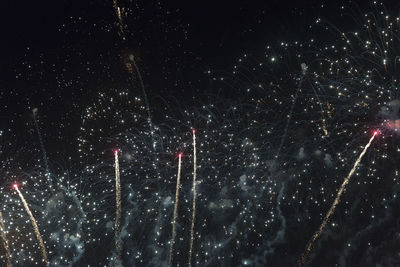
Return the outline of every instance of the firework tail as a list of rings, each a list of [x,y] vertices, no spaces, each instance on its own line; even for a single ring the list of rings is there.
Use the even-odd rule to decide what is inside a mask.
[[[148,119],[147,119],[149,126],[153,145],[153,149],[155,152],[156,148],[156,144],[154,136],[154,129],[151,117],[151,114],[149,104],[142,77],[138,67],[136,63],[135,57],[132,55],[133,56],[129,58],[132,62],[138,77],[141,87],[145,102]],[[125,32],[124,30],[126,27],[123,21],[123,9],[121,9],[118,5],[118,4],[117,0],[113,0],[113,6],[115,10],[118,20],[119,34],[124,42],[125,40]],[[130,74],[133,76],[134,74],[132,67],[128,64],[127,63],[127,68]]]
[[[138,76],[139,82],[141,86],[141,87],[145,102],[147,114],[148,117],[147,120],[150,130],[151,138],[152,138],[153,148],[154,152],[156,152],[156,144],[154,134],[155,133],[154,128],[152,121],[149,103],[146,91],[145,90],[144,83],[139,69],[136,63],[135,57],[132,57],[131,60]],[[132,73],[131,73],[132,75],[134,74]]]
[[[296,93],[292,101],[292,104],[288,116],[287,114],[287,119],[286,124],[284,129],[284,133],[281,139],[280,144],[278,148],[277,152],[274,158],[274,164],[272,165],[275,165],[275,163],[279,157],[282,148],[287,136],[287,132],[293,115],[293,111],[296,104],[299,93],[301,90],[301,88],[303,81],[305,73],[306,72],[303,72],[303,76],[300,81],[299,84],[298,88],[296,91]]]
[[[178,168],[177,177],[176,192],[175,199],[173,216],[172,227],[172,235],[170,243],[170,249],[169,266],[172,266],[173,258],[173,254],[175,241],[176,235],[176,223],[178,215],[178,211],[179,191],[180,187],[181,169],[181,161],[182,155],[180,152],[179,157]]]
[[[23,203],[25,209],[29,216],[36,235],[39,245],[41,249],[43,260],[45,264],[46,267],[50,266],[47,258],[47,255],[44,243],[42,238],[36,221],[24,197],[20,191],[17,185],[14,185],[15,190],[17,191],[20,198]]]
[[[154,136],[154,129],[151,117],[151,114],[149,104],[142,77],[138,67],[136,63],[135,57],[133,55],[130,58],[137,74],[141,87],[144,98],[148,117],[147,119],[150,130],[153,145],[153,149],[155,153],[156,148],[156,144]],[[119,34],[124,42],[125,41],[125,37],[124,30],[126,27],[123,21],[123,14],[122,16],[123,10],[118,5],[117,0],[113,0],[113,6],[115,10],[118,19],[119,33]],[[130,63],[128,63],[127,66],[128,71],[133,77],[134,73]]]
[[[0,211],[0,234],[6,256],[7,263],[6,265],[7,267],[11,267],[11,255],[9,249],[8,241],[6,235],[5,229],[3,221],[2,213]]]
[[[45,174],[49,184],[49,185],[52,190],[52,185],[50,171],[49,169],[47,156],[43,140],[38,123],[36,116],[37,111],[36,107],[34,110],[33,108],[33,117],[36,130],[36,131],[38,135],[40,145],[43,157],[43,160],[45,167],[46,174]]]
[[[192,216],[191,226],[190,237],[190,246],[189,253],[188,266],[191,267],[192,265],[193,244],[194,242],[194,228],[195,224],[196,208],[196,178],[197,172],[196,174],[197,169],[197,165],[196,146],[196,139],[195,130],[192,131],[193,135],[193,195]]]
[[[121,191],[120,178],[120,174],[118,156],[118,151],[115,151],[115,170],[116,192],[116,208],[115,229],[115,243],[116,255],[115,266],[120,266],[121,262],[121,255],[122,247],[120,239],[120,225],[122,208],[121,205]]]
[[[345,179],[342,184],[332,205],[326,215],[323,221],[318,230],[317,230],[308,244],[303,254],[299,260],[298,262],[298,266],[300,267],[304,265],[306,261],[308,256],[312,249],[314,245],[314,244],[321,234],[326,226],[330,218],[333,214],[335,211],[337,205],[339,204],[341,196],[343,193],[345,188],[360,162],[374,139],[378,132],[374,132],[373,136],[370,139],[368,143],[363,150],[356,161],[353,167]]]
[[[125,40],[124,31],[125,25],[123,21],[123,14],[122,16],[123,11],[118,5],[117,0],[113,0],[113,6],[115,10],[118,20],[118,26],[119,30],[118,33],[122,39],[123,40]]]

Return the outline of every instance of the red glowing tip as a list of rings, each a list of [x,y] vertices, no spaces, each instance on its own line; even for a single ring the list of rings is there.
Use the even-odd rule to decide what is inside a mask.
[[[192,129],[192,130],[193,135],[196,131],[195,129]]]
[[[18,184],[14,183],[16,184],[13,184],[13,188],[17,190],[18,190]]]
[[[376,136],[380,134],[380,131],[378,130],[374,130],[373,133],[374,136]]]
[[[180,159],[182,157],[182,153],[180,153],[178,155]]]
[[[116,150],[118,149],[114,150],[114,154],[117,155],[118,154],[118,150]]]

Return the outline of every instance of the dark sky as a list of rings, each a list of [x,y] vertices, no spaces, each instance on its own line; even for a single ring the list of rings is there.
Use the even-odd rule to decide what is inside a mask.
[[[8,126],[13,125],[19,131],[29,131],[29,118],[32,108],[38,107],[45,125],[50,126],[43,134],[65,140],[69,135],[72,140],[76,138],[73,133],[79,126],[78,120],[86,101],[101,88],[117,86],[127,86],[128,77],[123,63],[128,54],[133,53],[137,55],[144,82],[151,99],[157,96],[164,97],[173,96],[185,101],[198,97],[205,93],[216,93],[217,88],[211,87],[205,72],[210,70],[217,75],[224,76],[230,72],[240,56],[246,53],[261,57],[266,44],[273,44],[285,39],[295,39],[301,37],[302,27],[313,21],[313,8],[320,6],[316,1],[296,1],[292,2],[274,1],[203,1],[199,2],[171,1],[160,3],[153,1],[120,1],[119,4],[128,12],[125,19],[127,40],[122,42],[118,34],[115,11],[111,1],[7,1],[2,4],[0,25],[2,40],[0,47],[1,58],[0,67],[1,103],[4,108],[1,123]]]
[[[205,95],[220,93],[220,85],[211,82],[210,77],[229,77],[239,57],[247,53],[257,61],[262,59],[267,45],[276,45],[283,41],[303,40],[308,37],[307,27],[319,16],[335,22],[336,27],[351,28],[352,23],[337,19],[342,1],[226,1],[136,1],[126,0],[117,2],[125,9],[126,40],[122,41],[118,34],[117,17],[111,1],[14,1],[8,0],[2,3],[0,29],[2,40],[0,44],[0,81],[1,91],[0,100],[3,110],[0,120],[2,126],[20,134],[24,140],[27,132],[32,132],[31,109],[38,107],[44,134],[51,148],[56,148],[57,153],[65,154],[68,149],[63,147],[75,141],[82,113],[88,102],[100,90],[111,88],[126,88],[132,85],[124,63],[129,54],[136,54],[150,103],[157,107],[157,99],[173,97],[187,106]],[[347,17],[356,17],[362,9],[353,8],[350,12],[346,9]],[[235,97],[235,90],[224,90],[225,96]],[[368,6],[364,0],[360,4]],[[206,71],[211,71],[211,75],[206,75]]]

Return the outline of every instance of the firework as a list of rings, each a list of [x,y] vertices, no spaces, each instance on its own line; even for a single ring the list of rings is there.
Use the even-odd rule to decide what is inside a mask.
[[[154,138],[155,132],[154,127],[152,121],[150,108],[148,99],[147,94],[145,89],[143,80],[139,69],[136,63],[135,57],[132,55],[130,55],[129,59],[132,61],[133,65],[138,76],[141,87],[145,102],[147,114],[147,120],[149,127],[153,145],[153,149],[155,153],[156,151],[156,145],[155,136]],[[133,75],[133,72],[130,73]]]
[[[18,209],[21,201],[7,191],[9,180],[22,179],[30,190],[24,194],[37,220],[52,265],[91,265],[164,266],[181,264],[209,266],[291,266],[297,263],[301,255],[287,251],[303,252],[313,235],[317,235],[303,259],[305,266],[314,254],[313,264],[321,266],[325,262],[354,266],[355,259],[376,265],[389,265],[396,260],[396,255],[389,255],[396,243],[395,211],[400,190],[398,162],[400,147],[396,144],[400,129],[399,72],[399,19],[386,16],[386,10],[369,12],[354,24],[344,23],[350,32],[341,33],[341,25],[325,24],[323,17],[307,27],[309,34],[294,37],[295,42],[281,40],[276,44],[259,44],[267,50],[241,56],[232,76],[227,69],[209,73],[210,89],[203,91],[193,90],[193,98],[187,99],[186,74],[175,67],[184,64],[167,42],[159,52],[167,57],[147,57],[161,38],[152,39],[153,32],[177,33],[184,26],[177,11],[166,12],[159,3],[152,8],[152,4],[145,1],[125,2],[113,0],[106,7],[111,15],[98,23],[72,16],[60,30],[75,38],[76,34],[87,33],[96,39],[114,26],[119,41],[107,39],[92,58],[90,48],[67,46],[66,53],[58,53],[56,62],[46,60],[46,52],[41,64],[23,60],[23,68],[10,69],[20,77],[48,77],[37,73],[56,75],[58,84],[64,93],[72,84],[82,92],[82,102],[75,97],[71,108],[56,124],[52,113],[43,124],[37,110],[33,109],[32,136],[28,135],[27,147],[21,147],[18,159],[7,135],[24,135],[25,131],[0,130],[0,150],[3,182],[0,186],[4,219],[13,264],[32,265],[37,259],[37,242],[24,210]],[[389,131],[375,148],[376,136],[368,149],[368,165],[361,162],[349,177],[349,171],[369,140],[359,137],[372,124]],[[193,140],[193,173],[185,172],[181,155],[178,162],[170,160],[176,151],[191,149]],[[69,123],[81,113],[77,152],[69,135],[79,128],[77,123]],[[201,138],[182,134],[193,122],[202,132]],[[114,163],[106,152],[117,143],[125,153],[116,155]],[[117,54],[122,57],[127,79],[122,78],[116,58]],[[337,231],[335,219],[351,215],[350,220]],[[144,73],[135,49],[140,50],[149,70]],[[71,146],[65,151],[56,146],[62,140],[71,140]],[[316,247],[331,232],[330,246]],[[49,161],[53,153],[55,159],[68,158],[68,165]],[[142,28],[141,21],[148,23],[149,14],[156,27]],[[31,99],[20,103],[57,103],[40,99]],[[91,77],[103,85],[92,91]],[[347,186],[351,179],[356,179],[362,186]],[[38,144],[36,149],[29,146],[32,137]],[[351,17],[354,13],[341,10],[340,14]],[[179,41],[179,51],[185,51],[185,43]],[[190,184],[184,192],[185,173]],[[175,202],[171,192],[176,178]],[[174,34],[163,41],[178,40]],[[172,22],[176,17],[179,21],[178,29]],[[48,181],[51,177],[53,191],[49,190]],[[379,235],[382,229],[390,229],[385,235]],[[158,68],[162,69],[160,80],[157,80]],[[33,244],[25,243],[27,233]],[[73,73],[75,65],[84,67]],[[51,124],[57,129],[46,132]],[[350,195],[355,201],[343,201]],[[202,187],[197,187],[197,173]],[[185,254],[179,244],[186,244]],[[6,258],[0,243],[4,264]],[[205,76],[192,79],[200,82]],[[120,158],[126,165],[119,167]],[[47,80],[40,80],[42,84],[49,84]],[[219,92],[212,96],[206,92]],[[136,14],[130,19],[126,14]],[[83,23],[86,28],[76,28]],[[302,239],[306,242],[292,242]]]
[[[35,108],[32,110],[34,122],[36,130],[39,140],[41,149],[43,156],[43,161],[45,165],[45,169],[46,173],[45,175],[49,183],[50,188],[52,189],[52,185],[49,167],[48,165],[48,161],[46,152],[43,140],[38,123],[37,118],[37,114],[38,110],[39,109]]]
[[[331,217],[340,201],[340,198],[343,193],[345,188],[356,169],[375,137],[378,133],[378,131],[374,131],[373,135],[370,139],[368,143],[363,150],[357,159],[351,170],[343,182],[331,207],[325,217],[322,223],[317,231],[313,236],[311,240],[308,244],[305,251],[300,259],[298,263],[299,266],[303,266],[307,259],[308,255],[311,251],[315,242],[319,237],[326,226],[327,223],[330,217]]]
[[[176,234],[176,222],[178,214],[178,210],[179,192],[180,187],[181,169],[181,161],[182,155],[180,152],[179,155],[178,170],[177,177],[176,192],[175,199],[173,216],[172,229],[172,235],[170,243],[170,252],[169,265],[172,266],[173,256],[173,250],[175,242]]]
[[[121,193],[120,176],[119,165],[118,156],[118,152],[117,150],[114,152],[115,156],[115,164],[116,196],[116,208],[115,229],[115,237],[116,257],[116,261],[115,266],[119,266],[121,262],[121,255],[122,247],[120,239],[120,225],[122,208],[121,205]]]
[[[123,8],[121,11],[121,9],[118,5],[117,0],[113,0],[113,6],[116,13],[118,19],[118,23],[117,24],[119,29],[118,33],[121,37],[124,41],[125,39],[124,33],[125,25],[123,21]]]
[[[46,266],[47,267],[49,266],[49,261],[48,263],[47,255],[44,243],[39,230],[36,220],[33,215],[25,199],[19,189],[17,184],[14,184],[13,188],[17,191],[20,198],[24,205],[25,209],[29,216],[36,235],[39,245],[41,249],[43,260]]]
[[[7,260],[7,267],[11,267],[11,255],[9,249],[8,241],[6,236],[5,229],[3,221],[2,213],[0,211],[0,227],[1,237],[2,241],[6,256]]]
[[[192,213],[192,217],[190,235],[190,243],[189,256],[188,265],[192,267],[192,256],[193,252],[194,232],[195,221],[196,211],[196,175],[197,167],[196,146],[196,138],[195,131],[194,129],[192,130],[193,136],[193,198]]]

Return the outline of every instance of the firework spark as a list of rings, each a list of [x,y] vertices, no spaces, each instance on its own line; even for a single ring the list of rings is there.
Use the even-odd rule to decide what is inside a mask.
[[[124,22],[123,21],[123,8],[121,11],[121,9],[118,5],[117,0],[113,0],[113,6],[115,10],[118,19],[118,23],[117,23],[119,30],[119,32],[118,32],[122,39],[125,40],[124,32],[125,26]]]
[[[38,123],[37,118],[37,114],[38,110],[39,109],[35,108],[32,110],[34,122],[37,134],[38,134],[39,141],[43,156],[43,160],[45,167],[46,174],[45,175],[49,183],[50,188],[52,189],[52,184],[50,172],[48,164],[48,161],[46,152],[43,140]]]
[[[7,260],[7,267],[11,267],[11,255],[9,249],[8,241],[6,236],[5,229],[3,221],[2,213],[0,211],[0,228],[1,236],[0,234],[2,241],[5,252]]]
[[[117,149],[114,153],[115,157],[115,166],[116,188],[116,208],[115,229],[115,236],[116,258],[115,266],[119,266],[121,262],[121,256],[122,246],[120,242],[120,225],[122,208],[121,205],[121,191],[120,178],[120,174],[118,157],[118,153]]]
[[[148,117],[147,120],[150,130],[151,138],[152,138],[153,148],[154,152],[156,152],[156,143],[154,135],[155,135],[155,132],[152,120],[151,114],[150,107],[146,91],[145,89],[143,80],[139,69],[136,63],[135,57],[132,55],[131,54],[130,59],[132,62],[136,72],[138,76],[141,87],[145,102],[147,114]],[[132,75],[134,74],[132,73],[131,73]]]
[[[45,264],[46,267],[50,266],[47,258],[47,255],[44,243],[39,230],[36,220],[33,215],[24,197],[20,191],[17,184],[12,185],[17,192],[25,208],[25,209],[29,216],[36,235],[39,245],[41,249],[43,260]]]
[[[197,167],[196,146],[196,138],[195,131],[194,129],[192,130],[193,136],[193,195],[192,216],[191,226],[190,237],[190,246],[188,263],[189,267],[193,266],[192,265],[193,244],[194,240],[194,228],[195,224],[196,208],[196,175]]]
[[[180,152],[179,154],[178,171],[177,176],[176,193],[175,198],[174,209],[172,227],[172,234],[170,248],[170,254],[169,265],[172,266],[173,256],[173,251],[175,242],[176,234],[176,224],[178,213],[179,190],[180,188],[181,168],[181,161],[182,155]]]
[[[345,188],[355,171],[362,159],[374,139],[379,133],[378,131],[374,131],[373,134],[368,143],[363,150],[356,161],[353,167],[343,182],[331,207],[325,217],[322,223],[317,231],[313,236],[311,240],[308,244],[305,251],[300,259],[298,263],[298,266],[303,266],[307,259],[308,255],[311,251],[315,242],[319,237],[326,226],[330,218],[333,214],[335,210],[337,205],[339,204],[341,195],[343,194]]]

